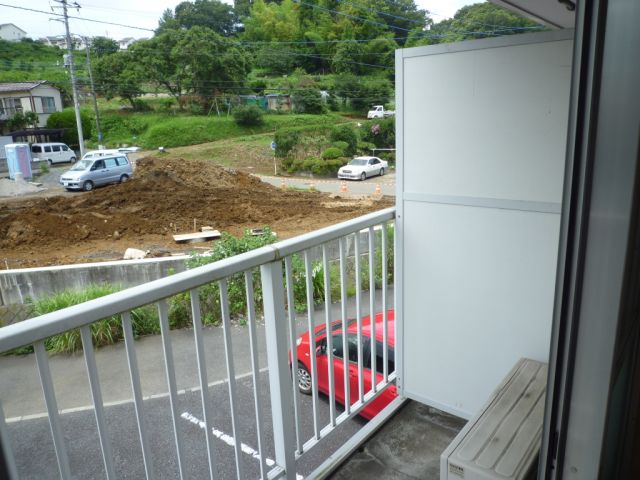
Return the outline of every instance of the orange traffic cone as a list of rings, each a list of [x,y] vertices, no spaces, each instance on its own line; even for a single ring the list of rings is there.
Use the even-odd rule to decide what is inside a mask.
[[[281,183],[280,187],[283,189],[287,188],[286,187],[285,180],[283,179],[281,179]]]
[[[374,196],[377,197],[382,197],[382,193],[380,184],[376,184],[374,192]]]
[[[346,182],[342,181],[340,187],[340,193],[348,193],[348,190]]]

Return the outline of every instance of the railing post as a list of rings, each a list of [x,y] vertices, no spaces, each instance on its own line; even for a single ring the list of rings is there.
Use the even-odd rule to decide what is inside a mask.
[[[284,297],[282,262],[278,261],[260,266],[263,298],[268,365],[275,449],[276,463],[285,470],[285,478],[296,480],[295,453],[296,446],[294,420],[291,414],[293,407],[292,381],[289,366],[287,332],[287,319],[285,310]]]

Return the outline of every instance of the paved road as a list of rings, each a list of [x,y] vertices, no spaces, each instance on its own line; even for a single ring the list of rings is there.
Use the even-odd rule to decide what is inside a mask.
[[[9,423],[8,428],[17,458],[20,479],[59,479],[47,418]],[[69,451],[70,463],[74,477],[79,479],[104,478],[104,470],[98,436],[95,427],[95,418],[91,409],[62,415],[63,431]],[[111,441],[116,478],[144,479],[144,470],[133,403],[109,406],[105,413]],[[185,477],[199,479],[209,477],[204,428],[198,424],[203,418],[199,392],[188,392],[179,396],[178,407],[180,414],[178,429],[181,439]],[[152,463],[158,479],[178,479],[178,467],[169,402],[167,397],[147,400],[144,405]],[[234,435],[229,409],[228,386],[224,383],[209,388],[213,418],[211,422],[214,439],[213,445],[218,473],[222,479],[236,479]],[[260,466],[252,384],[251,377],[239,379],[235,407],[239,424],[236,434],[243,445],[241,456],[242,478],[260,478]],[[331,439],[317,446],[301,459],[297,466],[299,477],[306,476],[343,443],[366,423],[357,417],[342,424]],[[263,402],[263,453],[268,466],[275,459],[267,373],[260,376],[259,388]],[[328,399],[324,396],[319,403],[319,417],[323,426],[328,422]],[[312,410],[310,396],[301,396],[301,411],[304,417],[310,419]],[[310,438],[313,432],[309,421],[302,424],[302,438]]]
[[[391,196],[395,196],[395,183],[396,177],[395,172],[389,173],[382,177],[377,176],[369,178],[364,181],[343,181],[336,179],[316,179],[305,177],[282,177],[258,175],[262,180],[275,186],[281,187],[283,183],[286,186],[297,188],[303,188],[307,189],[313,187],[323,192],[330,193],[341,194],[341,186],[345,185],[347,189],[346,195],[364,195],[369,196],[374,195],[377,186],[379,185],[383,195]]]
[[[56,478],[55,458],[40,385],[33,355],[19,357],[0,357],[0,400],[9,425],[9,430],[22,478]],[[83,356],[79,355],[60,355],[52,357],[50,363],[73,471],[77,478],[103,478],[101,458]],[[143,471],[124,346],[120,344],[97,350],[96,356],[118,477],[141,478]],[[136,341],[136,351],[140,368],[146,415],[149,426],[154,461],[161,478],[176,478],[177,467],[160,336],[149,336]],[[192,330],[185,329],[171,332],[179,394],[179,428],[184,437],[187,478],[205,478],[207,470],[204,434],[197,422],[203,419],[194,353]],[[215,446],[222,478],[234,478],[235,462],[231,438],[234,434],[231,423],[222,327],[205,328],[205,342],[209,387],[214,413],[213,426],[216,430]],[[238,399],[239,439],[249,447],[245,451],[257,450],[248,332],[247,327],[233,326],[232,333],[236,377],[238,381]],[[299,465],[299,473],[306,475],[365,423],[359,419],[348,421],[326,442],[312,449]],[[266,363],[264,325],[258,325],[261,396],[264,402],[265,427],[265,448],[268,458],[274,458]],[[312,436],[312,414],[310,398],[301,396],[302,439],[306,440]],[[246,473],[243,478],[259,478],[259,460],[245,452],[243,463]],[[321,425],[328,423],[328,400],[324,397],[320,402]],[[307,317],[302,315],[297,317],[296,328],[298,334],[307,330]],[[316,324],[324,322],[324,310],[317,308],[314,318]],[[331,318],[340,319],[340,304],[333,304]],[[364,293],[362,300],[363,314],[368,313],[368,294]],[[347,316],[353,316],[354,306],[351,300]],[[394,301],[391,288],[388,293],[389,306]],[[379,290],[376,294],[377,310],[382,296]]]

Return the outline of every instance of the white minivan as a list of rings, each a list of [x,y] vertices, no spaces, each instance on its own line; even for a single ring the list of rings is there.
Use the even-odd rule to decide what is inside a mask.
[[[69,170],[63,173],[60,177],[60,183],[68,190],[80,190],[89,191],[94,189],[94,187],[114,183],[123,183],[129,180],[133,174],[133,169],[126,155],[123,154],[83,159],[79,161]]]
[[[31,149],[33,160],[40,161],[47,161],[51,165],[55,163],[75,162],[77,158],[75,152],[66,145],[67,144],[56,142],[51,142],[49,143],[35,143],[31,145]]]

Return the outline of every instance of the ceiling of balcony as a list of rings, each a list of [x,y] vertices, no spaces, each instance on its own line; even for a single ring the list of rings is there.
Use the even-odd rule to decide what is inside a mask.
[[[578,0],[488,0],[493,3],[504,7],[533,20],[557,29],[573,28],[575,20],[575,5]]]

